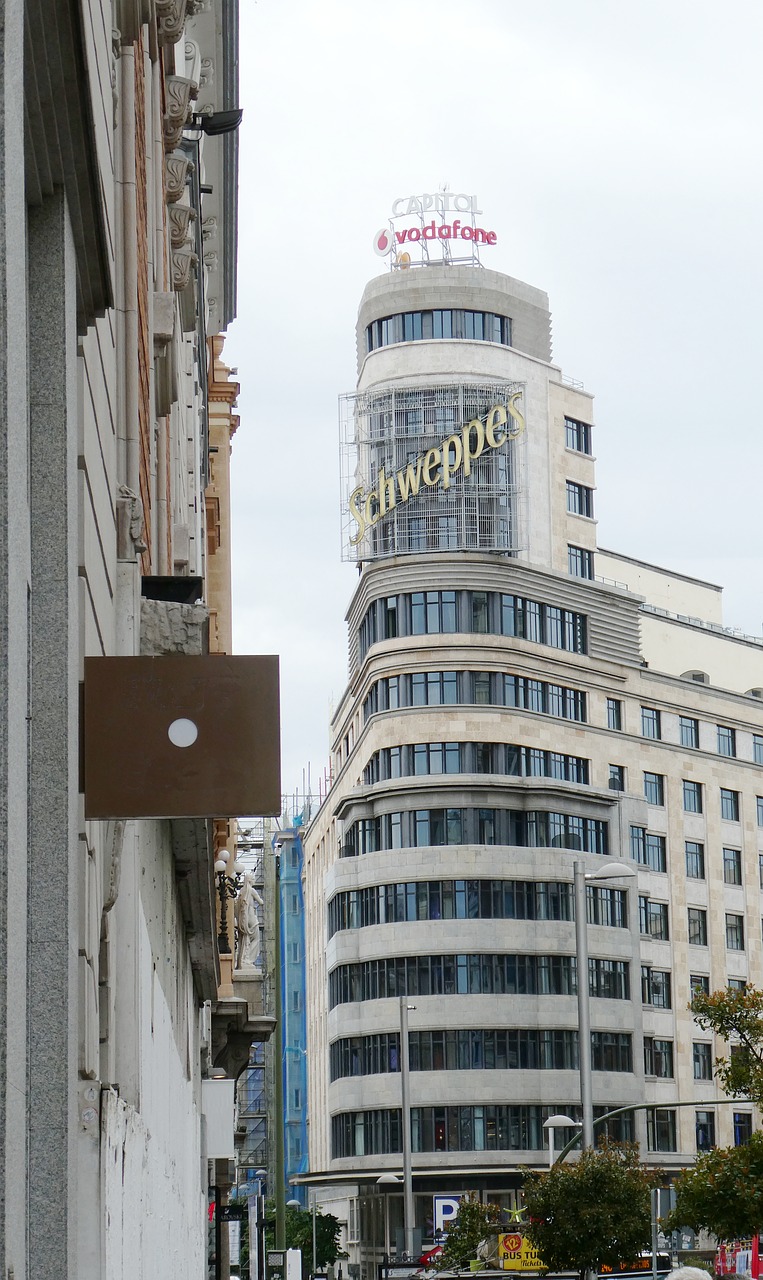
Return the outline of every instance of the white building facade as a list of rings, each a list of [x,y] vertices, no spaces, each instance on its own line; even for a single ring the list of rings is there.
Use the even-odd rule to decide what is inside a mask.
[[[408,998],[411,1130],[416,1222],[425,1240],[432,1237],[432,1195],[476,1190],[510,1207],[526,1170],[548,1161],[545,1121],[552,1112],[580,1116],[573,871],[576,858],[592,873],[610,861],[626,862],[637,875],[588,886],[589,981],[594,1115],[646,1101],[659,1109],[627,1113],[608,1122],[609,1136],[639,1140],[644,1159],[669,1171],[691,1162],[700,1148],[744,1140],[753,1127],[752,1107],[727,1104],[712,1078],[713,1038],[697,1029],[687,1008],[693,987],[760,981],[763,854],[763,644],[723,630],[718,588],[596,548],[593,399],[551,362],[550,319],[546,294],[511,278],[472,266],[439,265],[391,272],[368,284],[358,313],[358,390],[343,401],[346,439],[346,544],[362,568],[348,612],[349,683],[332,722],[334,786],[304,837],[311,1169],[319,1198],[348,1223],[348,1239],[394,1248],[403,1196],[380,1194],[379,1175],[401,1172],[400,996]]]

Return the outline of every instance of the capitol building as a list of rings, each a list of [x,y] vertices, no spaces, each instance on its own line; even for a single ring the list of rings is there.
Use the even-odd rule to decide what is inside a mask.
[[[346,489],[345,546],[360,572],[348,610],[349,679],[331,726],[333,786],[305,833],[306,1000],[309,1062],[309,1178],[318,1201],[346,1222],[350,1255],[362,1237],[393,1251],[402,1221],[402,1195],[388,1177],[401,1171],[404,1114],[409,1114],[415,1222],[424,1240],[433,1237],[432,1196],[476,1191],[508,1208],[515,1205],[525,1171],[548,1163],[549,1115],[581,1115],[573,863],[605,876],[587,883],[588,1000],[593,1117],[636,1103],[654,1104],[613,1117],[595,1132],[639,1142],[643,1160],[670,1173],[710,1145],[744,1142],[755,1124],[751,1104],[729,1104],[713,1079],[714,1038],[696,1026],[687,1007],[693,991],[760,983],[763,853],[763,642],[723,627],[720,588],[598,546],[595,458],[598,436],[592,396],[552,362],[548,298],[541,290],[480,266],[440,264],[379,275],[362,294],[357,327],[358,382],[341,401]],[[408,1071],[401,1073],[401,996],[406,1009]],[[574,1130],[556,1131],[556,1149]]]

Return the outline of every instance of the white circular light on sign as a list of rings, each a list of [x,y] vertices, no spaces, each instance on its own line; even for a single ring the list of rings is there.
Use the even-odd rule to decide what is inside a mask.
[[[173,721],[168,728],[168,736],[173,745],[180,748],[186,748],[194,744],[198,736],[198,729],[196,725],[192,720],[185,718],[180,718]]]

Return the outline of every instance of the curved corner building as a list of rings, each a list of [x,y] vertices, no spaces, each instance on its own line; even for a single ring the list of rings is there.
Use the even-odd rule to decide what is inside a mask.
[[[347,1223],[347,1245],[364,1267],[369,1246],[394,1249],[402,1219],[402,1188],[376,1185],[381,1174],[400,1173],[402,1157],[401,996],[407,996],[411,1139],[416,1223],[425,1241],[433,1235],[433,1197],[477,1189],[510,1207],[527,1168],[548,1161],[546,1119],[554,1112],[580,1117],[573,863],[580,858],[589,873],[616,859],[637,874],[587,885],[591,1051],[594,1115],[642,1101],[660,1106],[608,1122],[611,1137],[639,1139],[645,1158],[676,1168],[711,1141],[744,1140],[752,1108],[713,1107],[712,1045],[686,1012],[692,983],[715,987],[760,975],[761,919],[758,822],[762,821],[761,644],[722,631],[717,588],[596,548],[592,399],[552,364],[547,295],[493,270],[441,265],[383,275],[368,284],[359,309],[357,392],[342,401],[346,442],[346,543],[362,570],[348,613],[350,681],[332,724],[333,786],[305,837],[310,1167],[319,1197]],[[557,1150],[572,1131],[556,1130]]]

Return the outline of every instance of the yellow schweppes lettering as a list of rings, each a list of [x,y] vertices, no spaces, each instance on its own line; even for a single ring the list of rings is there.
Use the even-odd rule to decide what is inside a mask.
[[[360,485],[349,496],[349,512],[357,525],[357,531],[350,539],[351,546],[359,543],[366,530],[399,504],[405,503],[425,489],[441,485],[446,491],[459,471],[468,478],[473,464],[486,450],[500,449],[507,441],[515,439],[525,430],[525,419],[519,405],[523,392],[511,393],[506,403],[494,405],[482,419],[476,418],[465,424],[460,432],[444,439],[438,447],[428,449],[403,468],[388,476],[381,467],[376,488],[368,492]]]

